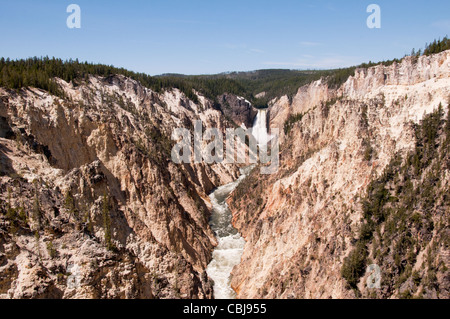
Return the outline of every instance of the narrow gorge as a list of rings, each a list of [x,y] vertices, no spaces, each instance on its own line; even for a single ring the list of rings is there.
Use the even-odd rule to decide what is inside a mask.
[[[212,206],[212,217],[210,223],[212,229],[218,239],[218,244],[215,248],[212,256],[212,260],[207,269],[207,273],[214,280],[214,297],[217,299],[234,299],[236,296],[231,286],[231,274],[232,270],[240,261],[244,246],[244,240],[231,223],[232,217],[231,212],[228,207],[226,200],[231,193],[246,177],[251,167],[248,167],[241,170],[241,176],[235,181],[229,184],[220,187],[210,195]]]
[[[228,207],[227,200],[230,195],[248,175],[256,165],[249,165],[240,169],[240,176],[236,181],[220,187],[210,195],[212,206],[212,215],[210,223],[212,229],[218,238],[219,243],[213,253],[213,258],[207,269],[207,273],[214,280],[214,297],[217,299],[232,299],[237,296],[231,286],[231,273],[234,267],[239,265],[245,242],[242,237],[232,225],[232,214]],[[267,131],[267,109],[259,109],[254,121],[251,129],[252,135],[259,145],[267,145],[270,139],[270,136]]]

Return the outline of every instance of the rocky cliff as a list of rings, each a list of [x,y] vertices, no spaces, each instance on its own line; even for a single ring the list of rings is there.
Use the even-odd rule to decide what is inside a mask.
[[[251,103],[242,97],[227,93],[220,96],[219,99],[221,107],[223,111],[224,116],[230,119],[234,123],[238,126],[244,125],[247,129],[253,126],[253,122],[256,116],[257,112],[252,106]]]
[[[407,57],[401,61],[388,66],[380,65],[366,69],[359,69],[338,89],[330,89],[324,80],[301,87],[293,99],[282,97],[272,101],[270,108],[270,127],[283,128],[280,169],[278,173],[267,177],[259,175],[259,169],[255,169],[248,179],[239,186],[228,201],[234,216],[234,224],[245,238],[246,244],[241,262],[233,271],[232,285],[240,298],[352,298],[357,296],[385,298],[418,297],[449,298],[449,196],[450,168],[448,148],[450,123],[447,116],[450,91],[450,50],[433,56]],[[364,271],[371,264],[377,265],[381,271],[381,289],[369,289],[366,283],[369,274]]]
[[[212,298],[212,286],[205,270],[217,241],[208,224],[211,206],[207,195],[215,187],[232,181],[240,174],[235,166],[194,164],[175,165],[170,159],[172,130],[177,127],[193,128],[194,120],[202,120],[204,126],[223,129],[231,125],[209,100],[199,95],[195,104],[176,89],[157,93],[124,76],[97,77],[91,76],[77,85],[57,80],[64,97],[57,97],[38,89],[0,90],[0,298]]]

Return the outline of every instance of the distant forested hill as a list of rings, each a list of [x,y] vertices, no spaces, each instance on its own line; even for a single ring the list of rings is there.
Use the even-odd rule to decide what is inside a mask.
[[[73,84],[80,83],[90,75],[105,76],[120,74],[138,81],[143,85],[157,92],[164,89],[177,88],[184,92],[186,96],[195,102],[199,101],[193,90],[197,91],[214,101],[217,101],[217,97],[225,92],[245,97],[253,103],[255,107],[265,107],[269,101],[276,97],[286,95],[290,98],[297,93],[299,87],[323,77],[328,83],[330,87],[337,87],[344,83],[350,76],[354,75],[356,68],[366,68],[378,64],[390,65],[394,62],[401,62],[397,59],[375,63],[370,62],[347,68],[328,70],[297,70],[271,69],[246,72],[234,72],[211,75],[200,75],[192,76],[177,74],[167,74],[159,76],[151,76],[144,73],[138,73],[108,65],[88,63],[75,60],[64,60],[56,58],[40,57],[17,60],[0,59],[0,86],[12,89],[18,89],[24,87],[37,87],[56,95],[63,94],[54,80],[55,76]],[[424,54],[428,55],[450,49],[450,40],[445,37],[425,46]],[[412,54],[419,55],[423,53],[421,49],[417,53],[414,49]],[[257,98],[259,93],[264,93]]]

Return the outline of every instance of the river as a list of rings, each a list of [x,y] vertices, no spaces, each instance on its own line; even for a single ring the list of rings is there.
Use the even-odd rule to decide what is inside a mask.
[[[231,287],[231,272],[234,266],[239,264],[245,243],[244,239],[232,225],[232,214],[228,207],[226,200],[231,192],[235,189],[251,170],[254,166],[250,166],[245,168],[241,169],[241,175],[236,181],[218,188],[209,196],[212,204],[212,216],[210,222],[211,228],[215,233],[218,241],[218,245],[214,250],[211,263],[207,266],[207,272],[209,277],[214,280],[214,295],[215,299],[233,299],[237,296]]]
[[[237,296],[231,287],[231,274],[232,270],[240,261],[244,249],[245,241],[238,232],[232,225],[232,214],[228,207],[226,200],[232,191],[244,180],[254,167],[254,165],[240,169],[241,175],[237,180],[229,184],[219,187],[209,196],[212,204],[212,216],[210,222],[210,226],[215,233],[218,241],[218,245],[213,252],[212,260],[206,270],[209,277],[214,280],[214,297],[217,299],[233,299]],[[259,110],[254,122],[252,133],[259,144],[266,144],[272,137],[267,133],[266,120],[267,110]]]

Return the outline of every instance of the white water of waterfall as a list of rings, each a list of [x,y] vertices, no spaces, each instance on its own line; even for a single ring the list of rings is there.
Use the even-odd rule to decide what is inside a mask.
[[[245,244],[244,240],[238,232],[232,225],[232,214],[227,205],[226,200],[231,192],[238,186],[251,170],[254,166],[251,166],[241,169],[241,175],[236,181],[218,188],[209,196],[213,207],[212,211],[212,215],[210,223],[211,227],[215,233],[218,240],[218,244],[213,253],[212,260],[206,270],[209,277],[213,279],[214,283],[214,297],[217,299],[233,299],[237,296],[231,287],[231,274],[232,270],[240,261],[243,250]]]
[[[259,145],[266,145],[273,138],[272,136],[268,134],[267,129],[266,120],[267,122],[267,109],[259,109],[256,118],[255,118],[252,130],[252,134],[255,138]]]

